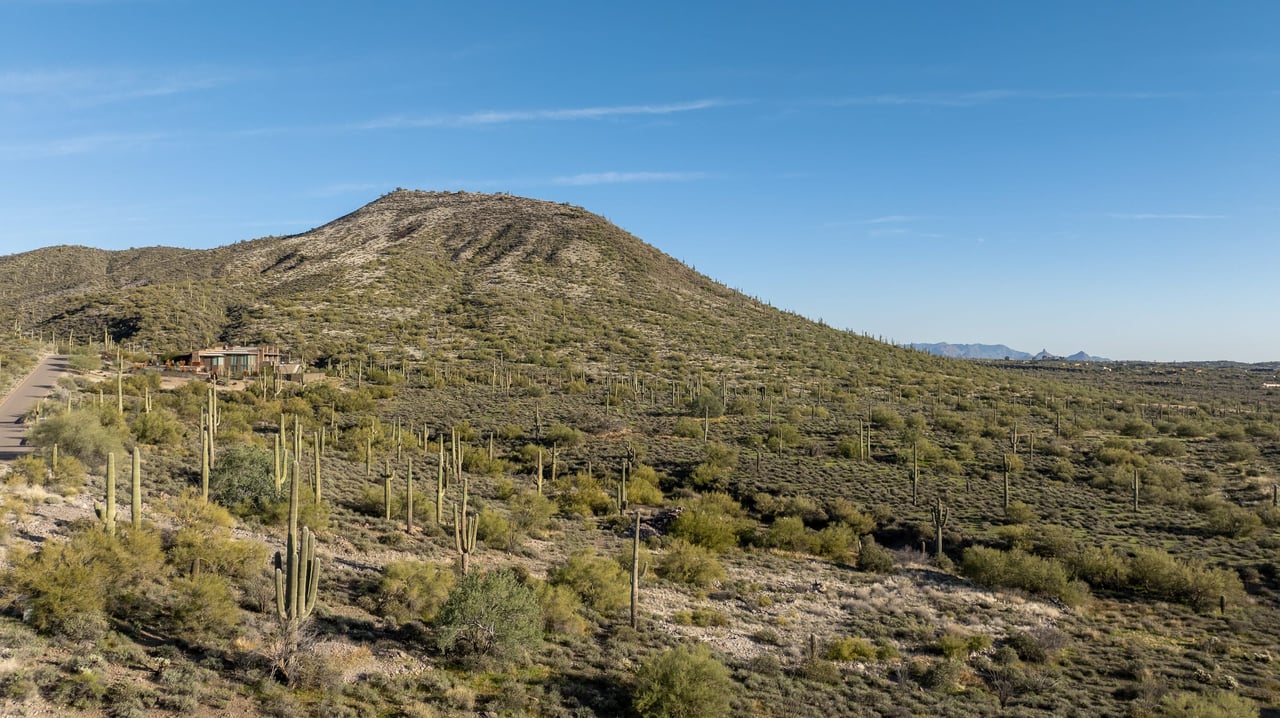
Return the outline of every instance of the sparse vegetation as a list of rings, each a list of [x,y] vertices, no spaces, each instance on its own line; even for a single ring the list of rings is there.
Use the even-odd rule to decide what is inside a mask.
[[[1280,538],[1273,488],[1280,396],[1257,390],[1258,369],[1115,364],[1107,372],[1068,363],[951,363],[780,313],[696,275],[580,209],[510,198],[396,193],[381,205],[300,240],[273,237],[246,245],[294,268],[218,276],[210,255],[138,250],[112,290],[86,285],[49,290],[15,270],[16,321],[75,338],[75,375],[63,379],[33,425],[34,455],[13,463],[3,504],[9,558],[0,646],[19,668],[0,678],[5,697],[129,715],[227,705],[273,715],[602,714],[773,714],[1066,715],[1246,715],[1275,694],[1271,657],[1280,653],[1275,554]],[[207,384],[116,368],[149,359],[142,346],[172,354],[223,341],[276,343],[314,368],[305,384],[265,377],[219,387],[209,502],[200,497],[201,422],[210,402]],[[298,512],[323,566],[310,623],[283,652],[269,554],[281,547],[289,500],[277,466],[277,435],[301,476]],[[106,453],[122,458],[137,444],[144,452],[142,528],[130,528],[129,481],[119,481],[116,537],[92,519],[91,502],[103,502]],[[40,344],[14,335],[0,351],[0,379],[35,360]],[[641,522],[637,628],[628,626],[634,510]],[[383,220],[394,227],[371,264],[347,246]],[[468,486],[469,574],[463,577],[454,524]],[[418,225],[424,207],[448,207],[458,226]],[[177,281],[132,275],[158,265],[182,267]],[[306,240],[306,261],[288,256]]]

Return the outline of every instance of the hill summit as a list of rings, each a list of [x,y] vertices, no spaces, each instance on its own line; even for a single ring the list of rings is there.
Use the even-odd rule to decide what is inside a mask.
[[[8,321],[62,334],[103,335],[158,353],[178,353],[214,343],[277,343],[309,358],[366,355],[382,348],[446,346],[455,354],[480,346],[512,356],[551,353],[567,360],[604,359],[636,366],[664,359],[684,361],[707,353],[777,359],[805,346],[838,353],[897,352],[875,341],[820,326],[747,297],[696,272],[597,215],[575,206],[500,194],[398,190],[311,231],[291,236],[259,238],[205,251],[155,247],[112,252],[82,247],[53,247],[0,258],[0,274],[15,279],[6,290]]]

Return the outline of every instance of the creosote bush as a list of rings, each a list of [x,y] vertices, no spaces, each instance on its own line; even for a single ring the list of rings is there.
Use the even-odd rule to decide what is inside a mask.
[[[633,704],[636,711],[647,718],[712,718],[729,715],[729,698],[734,688],[728,670],[715,658],[703,643],[690,647],[679,647],[651,657],[642,663],[637,676]]]
[[[591,548],[573,554],[562,564],[551,569],[548,573],[548,583],[559,586],[566,586],[572,589],[586,606],[600,613],[609,613],[625,607],[629,602],[629,579],[623,572],[616,561],[597,555]]]
[[[961,565],[962,572],[981,585],[1024,589],[1030,592],[1055,598],[1070,606],[1077,606],[1088,598],[1088,585],[1078,581],[1071,581],[1064,566],[1055,560],[1041,558],[1016,549],[1008,552],[978,546],[965,549]]]
[[[428,623],[434,620],[455,586],[456,580],[453,571],[433,563],[409,560],[388,563],[370,593],[363,597],[361,603],[378,615],[400,625],[415,619]]]
[[[725,571],[712,551],[703,547],[677,538],[670,544],[658,563],[657,572],[660,577],[679,583],[699,587],[712,586],[725,578]]]

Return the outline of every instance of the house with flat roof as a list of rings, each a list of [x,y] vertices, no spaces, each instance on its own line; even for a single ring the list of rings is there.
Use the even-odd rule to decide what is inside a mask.
[[[197,372],[225,378],[239,378],[247,375],[256,374],[266,367],[279,367],[281,363],[281,353],[277,347],[251,346],[227,346],[198,350],[192,353],[187,363]]]

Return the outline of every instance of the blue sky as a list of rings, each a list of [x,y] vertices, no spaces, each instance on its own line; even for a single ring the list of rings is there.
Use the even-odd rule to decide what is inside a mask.
[[[1022,350],[1164,360],[1280,360],[1280,236],[1280,2],[763,2],[647,3],[203,2],[180,0],[0,0],[0,252],[19,252],[57,243],[119,248],[157,244],[202,247],[311,229],[397,187],[504,192],[582,205],[731,287],[830,324],[895,340],[1005,343]]]

